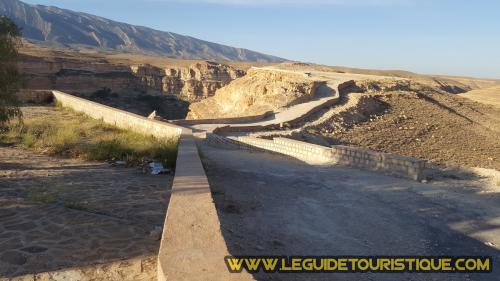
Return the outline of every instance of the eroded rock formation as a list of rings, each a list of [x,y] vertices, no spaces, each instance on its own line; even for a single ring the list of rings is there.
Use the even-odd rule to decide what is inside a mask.
[[[168,94],[172,94],[191,101],[196,101],[214,95],[216,90],[226,85],[231,81],[244,75],[245,71],[226,65],[213,62],[200,62],[192,64],[188,67],[179,67],[161,68],[149,65],[135,65],[130,67],[135,76],[139,78],[142,85],[149,89],[153,89]]]
[[[190,101],[196,101],[214,95],[215,91],[224,86],[234,79],[245,75],[245,71],[225,64],[205,61],[194,62],[190,64],[183,64],[161,67],[148,64],[139,64],[132,62],[111,62],[104,58],[98,57],[84,57],[80,58],[66,57],[46,57],[23,54],[19,63],[19,68],[26,76],[26,89],[35,90],[55,89],[82,95],[89,95],[103,88],[108,88],[119,94],[142,93],[174,95],[182,99]]]
[[[280,71],[276,71],[264,69],[253,68],[249,70],[246,76],[233,81],[226,86],[216,91],[215,96],[208,98],[196,103],[191,104],[189,113],[187,119],[198,119],[225,118],[260,115],[268,111],[273,111],[307,101],[314,97],[317,88],[322,82],[310,79],[305,75]]]

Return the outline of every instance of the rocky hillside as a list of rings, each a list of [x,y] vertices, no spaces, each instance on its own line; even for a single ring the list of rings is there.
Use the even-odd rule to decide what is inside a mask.
[[[500,85],[500,80],[482,79],[467,77],[448,76],[438,75],[425,75],[407,71],[399,70],[386,70],[366,69],[337,66],[330,66],[314,64],[291,62],[286,62],[273,66],[276,68],[295,71],[319,71],[326,72],[358,74],[367,75],[371,75],[410,79],[415,82],[438,88],[444,91],[457,94],[464,93],[471,90],[486,88]]]
[[[478,102],[491,105],[500,108],[500,83],[498,83],[498,85],[491,87],[470,91],[461,95],[462,96],[466,98],[468,98]]]
[[[0,0],[0,15],[6,16],[12,19],[22,28],[24,37],[33,41],[58,46],[70,47],[79,49],[84,48],[93,48],[124,51],[135,53],[152,54],[159,54],[175,58],[190,59],[248,61],[273,62],[283,61],[283,59],[276,57],[259,53],[245,49],[232,47],[209,42],[170,32],[164,32],[140,26],[136,26],[118,22],[96,16],[49,6],[31,5],[15,0]]]
[[[299,74],[268,70],[255,68],[249,70],[246,76],[235,80],[226,86],[218,90],[214,96],[193,104],[189,108],[188,119],[198,119],[227,118],[259,115],[269,111],[275,111],[281,108],[308,101],[315,96],[316,90],[321,83],[315,80],[309,79],[305,76]]]
[[[100,53],[63,52],[49,49],[34,48],[27,45],[21,51],[21,58],[19,64],[20,70],[26,75],[27,81],[26,89],[38,90],[45,89],[55,89],[72,93],[88,96],[103,88],[109,88],[112,92],[122,95],[137,93],[150,94],[173,95],[183,100],[196,101],[214,95],[215,91],[237,78],[245,75],[246,66],[224,64],[207,61],[189,61],[140,56],[125,56],[113,55],[107,56]]]
[[[364,80],[356,81],[351,90],[355,89],[355,93],[343,93],[339,104],[315,113],[291,128],[256,133],[260,136],[285,136],[326,146],[338,144],[366,147],[376,151],[387,152],[424,159],[434,164],[446,164],[485,168],[500,169],[500,141],[500,109],[472,101],[454,93],[445,91],[438,86],[425,84],[409,80],[382,79],[382,80]]]

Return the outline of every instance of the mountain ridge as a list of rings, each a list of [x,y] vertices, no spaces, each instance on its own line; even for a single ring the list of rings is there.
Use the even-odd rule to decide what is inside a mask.
[[[61,47],[82,48],[87,48],[122,51],[143,54],[154,54],[183,59],[225,60],[234,61],[281,62],[286,60],[278,57],[264,54],[242,48],[238,48],[202,40],[191,36],[181,35],[173,32],[157,30],[143,26],[133,25],[82,12],[78,12],[53,6],[32,5],[16,0],[0,0],[0,15],[10,17],[23,31],[23,37],[33,42]]]

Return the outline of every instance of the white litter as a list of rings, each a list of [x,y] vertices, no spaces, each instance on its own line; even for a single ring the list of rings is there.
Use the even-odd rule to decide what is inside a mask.
[[[169,170],[164,168],[163,164],[161,163],[156,162],[152,162],[148,164],[151,169],[151,173],[152,175],[156,175],[169,172]]]

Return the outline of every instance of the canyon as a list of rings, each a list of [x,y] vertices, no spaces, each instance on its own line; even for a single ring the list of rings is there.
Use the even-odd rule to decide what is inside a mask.
[[[320,89],[325,82],[309,78],[303,74],[290,73],[261,68],[253,68],[248,71],[247,75],[234,81],[228,85],[216,91],[214,96],[192,104],[187,119],[231,118],[236,117],[260,115],[265,113],[279,110],[283,108],[308,101],[319,95]]]
[[[92,52],[88,53],[68,50],[54,50],[33,45],[25,42],[20,52],[19,68],[25,74],[27,82],[24,90],[56,89],[80,95],[87,96],[103,88],[108,88],[119,94],[132,94],[143,93],[153,95],[172,95],[187,101],[196,101],[213,95],[216,90],[226,85],[231,81],[245,75],[248,66],[244,64],[239,65],[234,63],[221,63],[209,61],[187,61],[155,57],[126,55]]]

